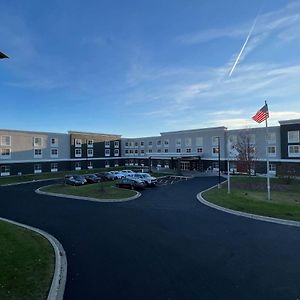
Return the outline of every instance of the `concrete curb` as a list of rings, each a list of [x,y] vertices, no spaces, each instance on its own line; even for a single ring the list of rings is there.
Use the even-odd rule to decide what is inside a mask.
[[[55,267],[52,281],[47,300],[63,300],[63,298],[65,287],[67,275],[67,261],[66,254],[60,242],[55,238],[51,235],[46,232],[36,228],[23,224],[0,217],[0,220],[19,226],[28,230],[33,231],[39,234],[48,240],[52,246],[54,250],[55,256]]]
[[[0,186],[4,187],[9,186],[19,185],[33,183],[37,182],[41,182],[53,180],[63,179],[60,177],[58,177],[56,178],[35,180],[21,182],[15,183],[5,184],[1,185],[0,183]]]
[[[142,194],[136,191],[136,195],[133,196],[128,198],[114,199],[102,199],[87,197],[78,196],[65,194],[54,193],[41,191],[39,187],[38,189],[35,190],[35,193],[39,194],[46,195],[63,198],[67,198],[79,200],[83,200],[95,202],[109,203],[120,202],[124,202],[136,199],[140,197],[141,195]]]
[[[203,193],[217,187],[217,185],[214,186],[209,188],[197,194],[197,199],[203,204],[210,207],[221,211],[227,213],[242,217],[244,217],[261,221],[269,222],[278,224],[283,225],[298,227],[300,227],[300,222],[288,220],[281,219],[270,217],[252,214],[238,211],[226,208],[220,206],[207,201],[203,198],[202,193]]]

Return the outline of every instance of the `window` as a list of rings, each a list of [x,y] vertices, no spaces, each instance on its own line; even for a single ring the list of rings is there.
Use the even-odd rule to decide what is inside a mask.
[[[169,145],[169,140],[167,139],[165,140],[164,141],[164,147],[168,147]]]
[[[128,154],[129,152],[129,150],[127,148],[125,151],[125,154]]]
[[[105,147],[108,148],[110,147],[110,141],[105,141]]]
[[[138,154],[138,150],[137,149],[133,152],[136,154]]]
[[[179,139],[176,139],[176,145],[177,147],[181,147],[181,138],[177,138]]]
[[[130,149],[129,153],[132,154],[134,153],[132,149]]]
[[[110,156],[110,149],[105,149],[105,156]]]
[[[128,142],[125,142],[125,147],[128,147],[129,143],[128,145]]]
[[[87,156],[89,157],[93,157],[93,149],[87,149]]]
[[[230,135],[228,139],[231,144],[236,145],[237,143],[237,135]]]
[[[110,166],[110,162],[109,161],[105,161],[105,168],[109,168]]]
[[[0,176],[9,176],[10,174],[10,167],[8,166],[1,166],[0,172]]]
[[[149,141],[148,144],[149,147],[152,147],[153,143],[152,141]]]
[[[89,169],[93,169],[93,165],[91,161],[88,161],[87,164],[87,168]]]
[[[81,163],[79,162],[75,162],[75,170],[81,170]]]
[[[142,149],[141,152],[142,156],[143,154],[144,156],[145,150]]]
[[[140,144],[141,147],[144,147],[144,141],[141,141]]]
[[[41,164],[34,164],[34,173],[36,174],[37,173],[41,173],[42,172],[42,168]]]
[[[166,147],[164,150],[165,153],[168,153],[169,151],[168,147],[167,149]]]
[[[198,147],[201,146],[199,147],[203,146],[203,137],[196,137],[196,146]]]
[[[133,147],[133,142],[129,142],[129,147]]]
[[[152,149],[150,149],[149,148],[148,153],[152,153]]]
[[[42,145],[42,137],[34,137],[34,146],[37,147],[41,147]]]
[[[11,137],[9,136],[1,136],[1,146],[11,146]]]
[[[298,143],[299,141],[299,131],[288,131],[288,143]]]
[[[186,148],[186,153],[191,153],[191,148]]]
[[[114,141],[114,146],[115,148],[119,148],[119,141]]]
[[[288,153],[289,157],[300,157],[300,146],[298,145],[291,145],[289,146],[288,147]]]
[[[268,146],[267,148],[267,152],[269,156],[276,156],[276,147],[274,146]]]
[[[272,173],[276,173],[276,165],[277,164],[271,163],[269,165],[269,171]]]
[[[58,157],[58,149],[51,149],[51,154],[49,155],[53,158]]]
[[[181,149],[179,148],[177,148],[176,151],[176,153],[181,153]]]
[[[219,136],[213,136],[212,139],[212,145],[213,145],[217,146],[219,142]]]
[[[249,143],[253,145],[254,143],[255,145],[255,135],[254,134],[250,134],[248,135],[249,141]]]
[[[157,152],[160,153],[161,153],[161,149],[157,149]]]
[[[161,146],[161,140],[158,140],[156,144],[158,145],[156,146]]]
[[[42,149],[34,149],[34,158],[41,158],[42,156]]]
[[[191,146],[192,144],[192,139],[190,137],[186,137],[188,138],[185,138],[185,146]]]
[[[7,148],[2,148],[1,151],[1,158],[3,159],[7,159],[11,157],[11,149]]]
[[[219,155],[218,154],[219,152],[218,147],[212,147],[212,152],[213,156]]]
[[[87,146],[88,148],[92,148],[94,143],[94,141],[92,140],[87,140]]]
[[[57,172],[58,170],[58,163],[51,163],[51,172]]]
[[[82,152],[81,149],[75,149],[75,157],[81,157],[82,156]]]
[[[114,149],[114,156],[119,156],[119,149]]]
[[[138,142],[135,142],[134,145],[136,147],[138,147]]]
[[[82,145],[82,140],[80,139],[75,139],[75,147],[81,147]]]
[[[51,147],[58,147],[58,138],[51,138]]]
[[[203,148],[202,147],[198,147],[197,149],[197,153],[203,153]]]
[[[267,141],[268,139],[268,144],[275,144],[276,142],[276,133],[274,132],[270,132],[269,134],[268,132]]]
[[[116,167],[120,166],[119,165],[118,161],[116,160],[115,159],[114,166]]]

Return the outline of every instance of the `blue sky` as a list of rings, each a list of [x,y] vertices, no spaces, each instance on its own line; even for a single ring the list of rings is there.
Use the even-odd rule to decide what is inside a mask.
[[[279,0],[227,1],[216,0],[120,1],[80,1],[0,0],[1,7],[0,50],[9,55],[10,59],[0,61],[0,99],[1,111],[0,128],[64,132],[72,130],[121,134],[126,137],[157,135],[161,132],[176,130],[217,126],[226,126],[230,128],[241,128],[258,126],[250,118],[268,100],[270,114],[269,125],[277,125],[279,120],[300,118],[300,2]],[[253,32],[231,77],[229,73],[259,11],[259,15]]]

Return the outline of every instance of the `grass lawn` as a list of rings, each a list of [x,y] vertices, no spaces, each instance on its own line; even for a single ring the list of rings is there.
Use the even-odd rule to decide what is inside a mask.
[[[51,244],[45,239],[38,234],[0,220],[0,300],[20,300],[45,299],[47,298],[53,275],[54,269],[54,253]]]
[[[79,196],[96,198],[101,199],[117,199],[128,198],[137,195],[135,191],[125,189],[117,188],[115,185],[116,181],[108,181],[110,182],[105,182],[80,186],[74,186],[62,184],[57,184],[48,186],[41,188],[41,191],[55,193],[72,195]]]
[[[300,221],[300,180],[295,180],[290,184],[284,184],[280,179],[274,178],[271,179],[271,200],[267,201],[266,178],[256,177],[231,177],[231,193],[227,194],[227,183],[224,183],[220,189],[215,188],[203,194],[203,197],[207,200],[218,205],[235,210],[283,219]]]

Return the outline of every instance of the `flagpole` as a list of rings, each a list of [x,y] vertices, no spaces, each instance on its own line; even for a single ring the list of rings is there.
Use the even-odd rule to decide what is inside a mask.
[[[227,168],[228,178],[227,176],[228,180],[228,193],[229,195],[231,191],[230,190],[230,165],[229,158],[229,154],[228,152],[227,161]]]
[[[271,198],[270,191],[270,184],[269,167],[269,161],[268,144],[268,128],[267,117],[265,121],[266,127],[266,151],[267,167],[267,186],[268,200],[272,199]],[[267,103],[265,100],[265,104],[267,105]]]

